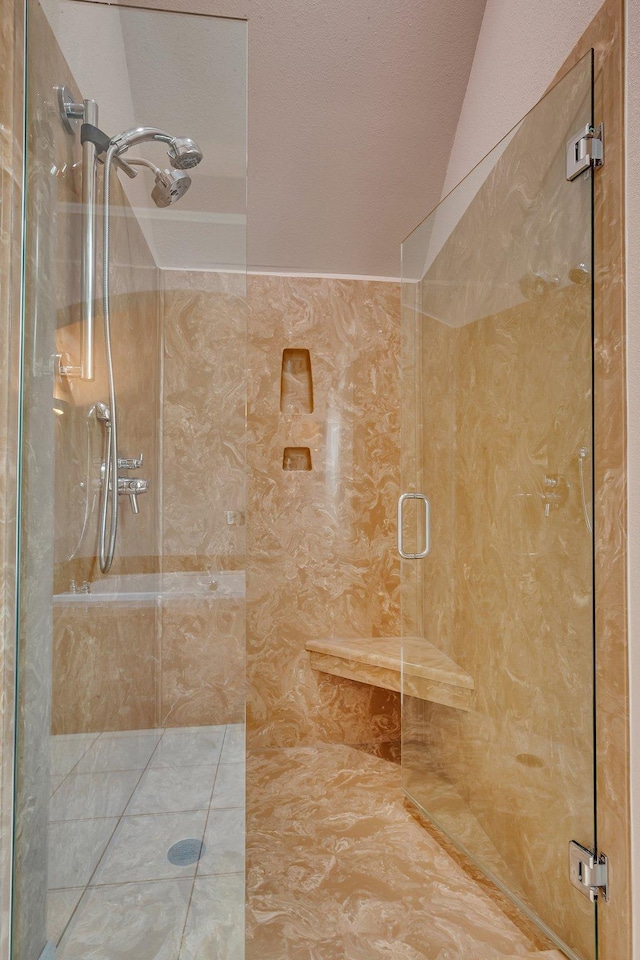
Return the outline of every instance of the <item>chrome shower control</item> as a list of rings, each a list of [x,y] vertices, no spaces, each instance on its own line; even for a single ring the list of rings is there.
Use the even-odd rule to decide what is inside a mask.
[[[544,509],[544,517],[549,518],[551,514],[551,509],[555,510],[565,505],[569,492],[569,484],[563,476],[559,475],[545,475],[543,481],[543,487],[542,498]]]
[[[118,470],[134,470],[142,468],[143,464],[143,453],[140,454],[138,458],[118,458]]]
[[[139,512],[138,495],[147,493],[149,485],[149,480],[136,478],[126,478],[118,477],[118,496],[129,496],[132,512],[137,515]]]

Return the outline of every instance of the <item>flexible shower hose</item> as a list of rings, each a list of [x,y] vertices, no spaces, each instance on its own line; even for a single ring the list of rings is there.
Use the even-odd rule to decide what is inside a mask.
[[[584,461],[588,453],[587,447],[581,447],[578,456],[579,481],[580,480],[581,497],[585,522],[589,532],[591,535],[593,532],[593,527],[588,510],[585,485],[584,470]]]
[[[103,317],[107,376],[109,396],[110,422],[107,426],[105,446],[105,459],[101,490],[99,545],[99,559],[101,572],[106,573],[110,570],[114,557],[117,535],[118,513],[118,454],[117,431],[117,401],[114,377],[111,336],[110,307],[110,280],[109,276],[110,252],[110,179],[112,160],[117,148],[112,144],[107,151],[104,165],[103,222],[104,229],[103,240]]]

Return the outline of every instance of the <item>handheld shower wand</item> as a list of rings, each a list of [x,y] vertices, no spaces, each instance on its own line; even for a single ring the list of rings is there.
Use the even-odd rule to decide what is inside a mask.
[[[117,398],[113,366],[110,298],[110,202],[112,165],[133,146],[147,141],[157,141],[168,144],[168,157],[173,170],[162,170],[146,159],[135,159],[131,162],[147,166],[155,173],[156,181],[151,196],[158,207],[165,207],[178,200],[190,186],[192,180],[185,171],[198,165],[202,159],[202,152],[195,141],[187,137],[175,137],[156,127],[137,127],[112,138],[106,151],[104,166],[103,268],[103,313],[109,405],[109,416],[104,419],[106,429],[104,474],[102,479],[99,534],[99,559],[101,572],[108,573],[114,560],[118,522],[118,500],[120,487],[118,445]],[[137,502],[133,493],[132,506],[137,513]]]
[[[585,522],[589,533],[593,535],[593,525],[588,510],[584,475],[585,471],[584,462],[589,452],[587,446],[582,446],[578,453],[578,466],[582,505]]]

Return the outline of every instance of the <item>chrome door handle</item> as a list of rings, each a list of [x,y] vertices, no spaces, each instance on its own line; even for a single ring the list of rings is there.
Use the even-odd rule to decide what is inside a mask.
[[[430,502],[424,494],[418,493],[404,493],[398,498],[397,519],[397,546],[398,552],[403,559],[420,559],[424,558],[429,554],[431,546],[431,509]],[[424,549],[418,553],[405,553],[403,546],[403,531],[404,505],[406,501],[411,499],[414,500],[421,500],[424,504],[425,519],[424,534]]]

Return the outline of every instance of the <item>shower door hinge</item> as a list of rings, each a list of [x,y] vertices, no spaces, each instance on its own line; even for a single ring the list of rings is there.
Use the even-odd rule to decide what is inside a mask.
[[[602,166],[604,162],[604,125],[600,124],[597,129],[588,124],[578,132],[566,143],[566,179],[571,182],[586,170]]]
[[[569,870],[571,883],[579,889],[581,893],[592,901],[596,902],[600,899],[607,900],[608,864],[606,856],[589,849],[572,840],[569,844]]]

